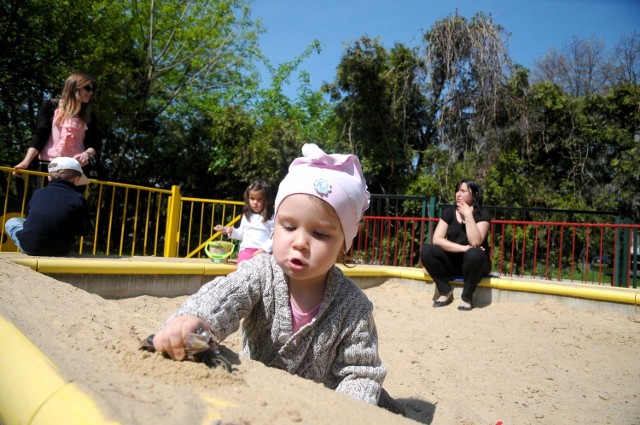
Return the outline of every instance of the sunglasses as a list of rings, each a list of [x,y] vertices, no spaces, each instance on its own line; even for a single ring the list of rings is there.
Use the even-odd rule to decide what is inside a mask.
[[[89,92],[93,93],[94,89],[91,85],[86,85],[88,86],[80,87],[83,89],[88,92]]]

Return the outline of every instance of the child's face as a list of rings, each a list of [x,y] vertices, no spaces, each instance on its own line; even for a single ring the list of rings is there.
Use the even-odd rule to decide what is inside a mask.
[[[273,241],[273,254],[276,261],[290,278],[290,283],[303,283],[307,284],[324,283],[328,270],[334,265],[339,254],[344,246],[344,236],[339,218],[331,206],[318,198],[303,194],[294,194],[284,199],[279,207],[275,222],[275,227]]]
[[[264,207],[264,198],[262,190],[250,190],[248,194],[249,205],[253,213],[259,214],[263,211]]]

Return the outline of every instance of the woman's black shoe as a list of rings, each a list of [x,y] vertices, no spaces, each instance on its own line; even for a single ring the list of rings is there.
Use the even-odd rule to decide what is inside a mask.
[[[433,305],[433,307],[443,307],[448,305],[452,303],[454,299],[453,294],[452,292],[446,301],[435,301]]]

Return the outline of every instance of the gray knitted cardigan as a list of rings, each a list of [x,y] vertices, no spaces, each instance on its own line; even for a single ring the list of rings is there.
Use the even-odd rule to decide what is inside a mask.
[[[271,255],[263,254],[245,262],[236,271],[207,283],[195,294],[189,297],[180,307],[176,315],[191,315],[199,317],[211,326],[213,332],[220,341],[239,329],[242,319],[243,344],[242,355],[261,362],[268,366],[275,367],[314,381],[368,403],[377,404],[386,370],[379,357],[377,331],[372,314],[373,306],[361,289],[338,268],[334,266],[328,273],[324,298],[319,311],[313,320],[292,336],[292,324],[287,277]]]

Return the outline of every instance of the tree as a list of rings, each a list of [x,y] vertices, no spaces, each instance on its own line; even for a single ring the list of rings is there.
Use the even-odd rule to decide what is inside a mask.
[[[529,194],[529,205],[560,208],[561,199],[582,200],[578,203],[574,202],[572,208],[577,209],[586,206],[582,195],[587,161],[591,154],[591,147],[582,142],[582,127],[585,123],[581,101],[563,92],[561,88],[549,82],[533,85],[528,98],[528,113],[532,122],[529,135],[533,148],[529,156],[530,164],[528,174],[531,179],[534,175],[538,181],[536,190]]]
[[[66,77],[73,72],[80,71],[88,72],[97,77],[94,71],[84,60],[86,56],[97,50],[96,38],[90,35],[95,31],[99,32],[103,28],[99,7],[91,0],[79,0],[71,7],[64,3],[40,0],[6,1],[0,2],[0,123],[0,138],[3,142],[0,146],[0,157],[12,166],[23,157],[34,126],[37,110],[44,99],[55,97],[60,95]]]
[[[338,143],[342,150],[359,155],[371,191],[386,193],[402,193],[414,172],[412,160],[420,143],[422,128],[424,124],[424,100],[417,84],[419,61],[413,52],[403,45],[397,44],[388,52],[378,40],[363,36],[347,48],[341,59],[335,83],[324,87],[336,102],[336,123],[340,132]]]
[[[82,0],[71,8],[64,2],[47,2],[29,0],[25,2],[3,2],[2,26],[3,46],[0,67],[6,70],[0,95],[1,109],[8,122],[15,121],[15,127],[2,126],[9,144],[2,147],[16,158],[22,155],[34,123],[35,111],[44,97],[56,95],[69,72],[80,70],[97,77],[99,87],[94,100],[99,124],[104,136],[103,146],[99,149],[98,166],[101,178],[131,183],[166,182],[181,183],[181,175],[170,175],[171,167],[163,168],[160,164],[180,163],[191,164],[190,172],[199,177],[186,179],[185,192],[206,190],[207,165],[213,148],[202,126],[217,123],[207,119],[209,111],[246,102],[257,85],[257,74],[252,66],[259,53],[256,40],[261,28],[250,19],[249,0],[215,0],[204,2],[177,0],[158,2],[154,0],[116,2]],[[194,167],[203,157],[207,160],[202,167]],[[191,149],[183,144],[190,140],[196,144]],[[201,189],[190,185],[204,184]]]
[[[417,164],[427,170],[432,168],[424,154],[428,146],[435,146],[447,153],[447,161],[439,165],[446,167],[441,187],[447,190],[460,176],[454,171],[458,169],[482,181],[493,161],[485,153],[498,151],[495,146],[501,136],[497,130],[502,124],[505,98],[509,93],[505,90],[511,70],[511,62],[506,52],[503,30],[492,22],[491,18],[479,12],[468,21],[456,14],[437,22],[424,34],[425,96],[429,100],[425,136]]]
[[[544,58],[535,61],[533,76],[533,82],[551,81],[573,96],[578,97],[602,92],[608,84],[608,75],[606,71],[610,66],[610,62],[606,55],[604,41],[595,37],[584,39],[574,37],[571,42],[565,44],[560,52],[552,48]]]
[[[126,25],[129,44],[122,47],[133,52],[128,72],[131,77],[125,79],[128,87],[117,86],[121,89],[115,92],[121,97],[115,100],[127,112],[121,121],[114,115],[110,133],[111,139],[105,149],[112,163],[107,175],[112,179],[124,179],[130,182],[142,182],[159,177],[157,163],[177,161],[196,165],[202,158],[203,150],[186,148],[177,152],[175,147],[184,144],[185,135],[199,134],[197,143],[208,145],[210,152],[215,148],[204,136],[208,131],[193,126],[209,125],[217,121],[207,119],[208,111],[218,111],[222,106],[245,101],[245,93],[257,84],[252,70],[254,57],[259,53],[256,41],[260,29],[251,20],[247,0],[220,0],[204,2],[181,0],[160,3],[152,0],[121,3],[120,20]],[[189,169],[200,176],[192,182],[206,181],[207,167]],[[185,187],[200,192],[206,188]],[[209,155],[205,155],[206,161],[211,159]],[[128,108],[122,103],[129,102]]]
[[[585,102],[585,114],[587,118],[585,126],[585,142],[593,148],[590,162],[586,168],[591,178],[585,182],[585,194],[590,205],[597,209],[608,210],[618,210],[621,214],[636,219],[640,219],[640,195],[638,191],[640,184],[640,173],[637,169],[637,163],[640,156],[640,89],[638,85],[622,84],[614,87],[607,95],[587,98]]]
[[[230,187],[229,194],[237,198],[249,182],[257,179],[264,180],[276,187],[287,172],[290,162],[301,154],[301,146],[307,142],[316,143],[329,152],[333,151],[330,121],[332,117],[331,107],[321,92],[311,91],[308,73],[303,70],[299,72],[298,93],[294,100],[283,94],[283,86],[290,83],[290,77],[310,55],[320,52],[321,46],[319,42],[314,41],[307,46],[303,52],[292,59],[277,66],[272,66],[267,60],[266,65],[271,77],[270,85],[257,91],[250,108],[239,108],[227,109],[226,113],[216,112],[218,124],[212,127],[212,137],[215,147],[215,153],[209,168],[211,175],[227,177],[231,175],[241,177],[225,182],[220,182],[220,187]]]
[[[638,183],[638,175],[630,164],[637,152],[640,130],[637,73],[637,32],[621,38],[612,57],[607,59],[603,43],[595,38],[583,40],[576,38],[557,55],[553,50],[542,60],[536,62],[535,77],[539,82],[532,86],[525,114],[531,124],[527,137],[537,149],[531,159],[536,175],[545,185],[546,190],[537,196],[538,200],[529,199],[530,206],[535,202],[556,208],[617,210],[626,215],[639,216],[638,200],[634,188]],[[543,193],[552,194],[544,199]]]
[[[623,35],[614,50],[613,63],[611,74],[613,75],[612,80],[614,84],[627,84],[636,85],[640,84],[640,32],[635,31],[627,35]]]

